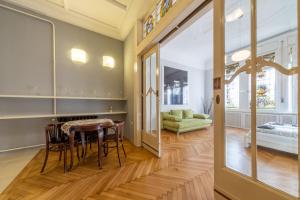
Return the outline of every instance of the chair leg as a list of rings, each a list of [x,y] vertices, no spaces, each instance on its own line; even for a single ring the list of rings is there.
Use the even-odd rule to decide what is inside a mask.
[[[77,152],[78,164],[80,161],[79,149],[79,145],[78,142],[76,146]]]
[[[103,146],[103,151],[106,158],[108,154],[108,143],[104,143]]]
[[[63,148],[59,147],[59,161],[61,161],[62,155],[62,149]]]
[[[126,152],[122,141],[121,143],[124,154],[125,158],[127,158]]]
[[[67,148],[65,144],[64,146],[64,173],[68,172],[67,171]]]
[[[41,173],[43,173],[47,163],[49,152],[49,145],[46,145],[46,149],[44,150],[46,150],[45,155],[45,157],[43,165],[41,171]]]
[[[118,157],[120,168],[121,166],[121,164],[119,152],[119,145],[118,141],[116,141],[116,145]]]
[[[101,149],[103,145],[103,136],[104,138],[103,128],[102,130],[98,130],[98,137],[97,141],[98,149],[98,165],[99,169],[102,169],[102,159],[101,155],[102,153],[102,149]]]

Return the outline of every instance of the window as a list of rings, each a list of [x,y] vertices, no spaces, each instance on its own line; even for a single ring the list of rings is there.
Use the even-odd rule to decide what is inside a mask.
[[[238,76],[230,83],[225,85],[225,108],[235,108],[233,109],[239,108],[239,91],[240,85],[239,87],[240,82],[239,80],[239,76]],[[225,68],[225,77],[228,81],[231,77],[239,67],[239,63],[232,63],[234,64],[226,65]]]
[[[256,104],[258,109],[274,109],[275,107],[275,69],[273,68],[266,68],[261,72],[257,73],[257,81],[256,92],[257,100]],[[249,91],[251,91],[251,79],[249,79]],[[250,95],[249,99],[251,99],[251,92],[248,94]]]
[[[238,76],[229,84],[225,85],[225,107],[230,109],[231,108],[239,108],[239,76]]]

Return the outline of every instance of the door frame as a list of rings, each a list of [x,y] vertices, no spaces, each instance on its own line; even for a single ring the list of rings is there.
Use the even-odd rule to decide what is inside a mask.
[[[257,171],[256,155],[257,153],[255,132],[256,128],[256,102],[252,101],[251,109],[252,113],[251,117],[252,131],[251,159],[252,175],[249,177],[226,167],[225,156],[226,156],[225,141],[225,116],[224,93],[224,88],[225,84],[224,77],[225,36],[225,30],[224,1],[215,0],[214,3],[214,104],[215,120],[216,122],[214,128],[214,144],[215,148],[214,155],[215,166],[214,171],[214,182],[216,191],[223,194],[231,199],[242,199],[246,200],[261,199],[270,199],[274,200],[291,199],[300,199],[272,187],[257,180]],[[251,60],[252,66],[256,64],[256,20],[251,20]],[[256,19],[256,0],[251,0],[251,19]],[[299,30],[300,24],[300,20],[298,20],[298,68],[300,65],[300,53],[299,49],[300,45],[300,34]],[[256,69],[252,67],[251,76],[256,77]],[[299,1],[297,6],[298,12],[298,19],[300,19],[300,3]],[[256,78],[253,78],[251,83],[252,87],[256,86]],[[298,147],[300,151],[300,134],[298,134]],[[252,91],[252,99],[256,99],[256,94]],[[298,89],[300,86],[299,75],[298,77]],[[300,93],[298,93],[298,103],[300,99]],[[300,106],[298,106],[298,115],[300,112]],[[300,118],[298,117],[298,124],[300,124]],[[298,127],[298,132],[300,133],[300,127]],[[298,153],[298,162],[300,157]]]
[[[158,43],[155,45],[148,51],[142,56],[142,103],[143,107],[142,110],[143,116],[142,125],[143,123],[142,130],[142,146],[154,154],[159,157],[161,156],[161,133],[160,112],[160,93],[161,95],[160,89],[161,91],[160,84],[160,44]],[[156,71],[155,75],[156,79],[156,91],[151,91],[156,93],[156,128],[157,130],[156,137],[151,136],[147,133],[144,131],[146,126],[146,103],[145,92],[146,90],[144,82],[146,79],[146,75],[145,64],[146,58],[150,57],[154,54],[156,54],[156,61],[155,59],[156,65]],[[150,66],[151,64],[151,57],[150,59]],[[150,125],[151,127],[151,122]]]

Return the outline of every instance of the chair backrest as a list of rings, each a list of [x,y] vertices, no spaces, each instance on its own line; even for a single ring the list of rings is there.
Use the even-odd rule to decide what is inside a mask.
[[[60,122],[65,122],[79,120],[92,119],[96,119],[99,117],[91,115],[89,116],[79,116],[65,117],[61,117],[57,118],[57,121]]]
[[[117,129],[119,138],[123,140],[124,136],[124,132],[125,122],[123,121],[114,121],[115,125],[115,126]]]
[[[49,124],[47,125],[45,130],[46,138],[46,142],[53,143],[61,143],[66,141],[67,140],[67,136],[62,132],[61,127],[63,123],[59,123],[55,124]]]

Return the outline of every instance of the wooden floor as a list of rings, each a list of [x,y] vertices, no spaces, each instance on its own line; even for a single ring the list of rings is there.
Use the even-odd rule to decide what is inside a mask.
[[[35,157],[1,195],[0,199],[104,199],[171,199],[200,199],[207,200],[214,199],[213,194],[213,132],[205,130],[198,131],[184,134],[177,138],[175,133],[163,132],[162,137],[163,145],[162,143],[163,154],[162,158],[158,159],[150,153],[141,148],[137,148],[128,143],[124,144],[129,157],[125,161],[123,156],[123,166],[119,168],[115,151],[111,152],[105,160],[103,170],[98,170],[96,158],[96,149],[84,164],[81,164],[71,172],[64,174],[62,164],[58,162],[58,155],[54,153],[50,157],[45,174],[39,174],[44,154],[43,150]]]
[[[290,154],[260,147],[258,147],[257,154],[257,170],[258,180],[276,188],[286,192],[294,196],[298,196],[298,162],[297,155]],[[250,176],[251,172],[251,155],[250,148],[245,148],[244,143],[244,138],[248,131],[242,129],[230,128],[226,128],[226,142],[227,146],[226,157],[226,165],[231,168],[243,174]]]
[[[41,175],[39,172],[42,164],[44,153],[43,151],[39,152],[35,157],[1,195],[0,199],[104,199],[135,199],[139,200],[146,199],[199,199],[207,200],[214,199],[213,188],[213,128],[186,133],[176,137],[176,134],[164,131],[162,134],[162,143],[163,155],[161,159],[158,159],[150,153],[144,149],[135,147],[126,141],[125,146],[128,156],[126,162],[122,154],[123,165],[120,169],[117,159],[116,152],[112,151],[104,161],[104,165],[102,170],[97,169],[96,148],[90,154],[86,162],[78,166],[71,172],[64,174],[62,163],[58,163],[58,154],[51,154],[45,173]],[[292,194],[296,194],[298,185],[297,180],[297,160],[294,156],[267,149],[258,148],[258,174],[261,181]],[[243,139],[246,132],[239,129],[227,129],[227,166],[240,172],[246,174],[250,174],[250,151],[243,146]]]

